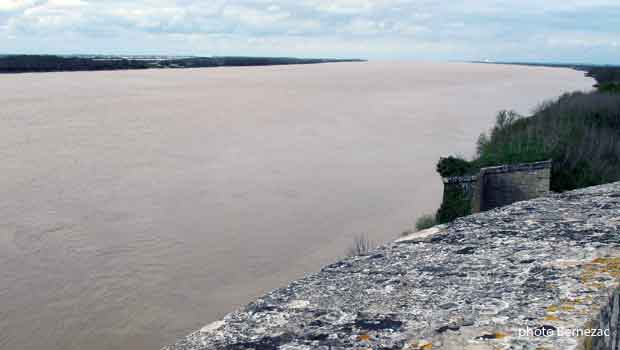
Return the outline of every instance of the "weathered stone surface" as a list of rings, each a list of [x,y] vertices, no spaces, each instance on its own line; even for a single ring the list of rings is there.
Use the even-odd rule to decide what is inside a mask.
[[[620,273],[620,182],[518,203],[460,219],[451,224],[416,233],[376,249],[368,255],[348,258],[325,267],[321,271],[270,293],[165,349],[171,350],[214,349],[471,349],[618,349],[618,322],[620,307],[618,280]],[[610,336],[596,338],[557,335],[558,330],[598,327],[611,329]],[[546,337],[523,334],[527,330],[554,333]]]

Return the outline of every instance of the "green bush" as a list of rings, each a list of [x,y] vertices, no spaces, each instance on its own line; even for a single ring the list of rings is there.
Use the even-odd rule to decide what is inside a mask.
[[[598,90],[602,92],[619,93],[620,93],[620,83],[616,82],[614,83],[605,83],[597,85]]]
[[[525,163],[546,160],[551,156],[542,143],[541,139],[536,136],[531,136],[527,131],[530,120],[512,111],[500,111],[496,118],[496,124],[491,130],[489,135],[483,133],[479,138],[477,144],[477,149],[478,157],[472,162],[477,168],[505,164]],[[527,137],[513,137],[517,134],[523,134]]]
[[[415,226],[417,231],[424,230],[432,227],[436,225],[437,224],[435,215],[433,215],[427,214],[420,217],[416,220],[416,224]]]
[[[620,67],[616,66],[602,66],[598,67],[591,67],[587,68],[588,71],[587,76],[594,78],[597,82],[599,89],[619,84],[620,84]]]
[[[471,214],[471,205],[470,200],[466,193],[457,187],[449,187],[444,190],[444,194],[442,203],[436,214],[436,221],[441,224],[450,222],[459,217],[466,216]]]
[[[440,158],[440,161],[437,163],[436,170],[442,177],[446,177],[463,176],[469,174],[474,169],[472,164],[466,160],[458,157],[450,156],[445,158]]]

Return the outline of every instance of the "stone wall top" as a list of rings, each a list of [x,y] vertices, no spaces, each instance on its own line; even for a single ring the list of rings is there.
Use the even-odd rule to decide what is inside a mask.
[[[620,182],[521,202],[457,220],[450,224],[415,233],[378,248],[366,255],[347,258],[324,267],[321,271],[277,289],[242,308],[184,338],[166,350],[213,349],[223,350],[244,349],[330,350],[345,349],[460,349],[476,350],[507,349],[617,349],[618,333],[618,278],[620,274]],[[598,326],[612,328],[609,337],[591,338],[558,334],[560,329],[585,329]],[[536,332],[545,332],[546,336],[532,336]]]
[[[484,175],[487,174],[493,174],[514,172],[523,171],[529,171],[542,169],[551,168],[552,164],[552,160],[542,161],[529,163],[511,164],[489,167],[485,167],[480,169],[480,174]],[[471,175],[467,176],[460,176],[446,177],[442,178],[444,184],[449,184],[469,182],[474,182],[479,179],[479,175]]]
[[[464,176],[446,177],[442,178],[444,184],[465,183],[466,182],[474,182],[478,181],[478,177],[477,175],[473,175],[471,176]]]
[[[485,174],[490,174],[505,173],[523,171],[529,171],[542,169],[551,168],[552,164],[552,160],[547,160],[545,161],[535,162],[529,163],[513,164],[482,168],[481,171]]]

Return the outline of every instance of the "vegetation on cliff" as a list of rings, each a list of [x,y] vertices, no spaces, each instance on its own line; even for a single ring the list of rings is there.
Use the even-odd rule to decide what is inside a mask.
[[[436,214],[436,222],[441,224],[449,222],[459,217],[467,216],[472,214],[472,210],[469,196],[463,191],[453,187],[449,187],[444,189],[443,199],[441,205]]]
[[[417,231],[425,230],[434,226],[437,224],[436,220],[435,215],[425,214],[417,219],[416,222],[415,227]]]
[[[495,126],[488,135],[482,134],[478,142],[478,157],[473,161],[477,167],[526,162],[531,162],[549,159],[553,160],[551,183],[551,189],[560,192],[620,180],[620,94],[605,92],[593,92],[589,93],[572,93],[563,95],[556,101],[544,103],[532,117],[525,118],[514,113],[500,113]]]
[[[482,167],[539,161],[552,159],[551,190],[559,192],[616,181],[620,181],[620,92],[620,68],[604,67],[591,68],[587,74],[597,80],[597,90],[589,93],[576,92],[564,94],[556,100],[546,102],[539,106],[532,116],[525,117],[511,111],[502,111],[497,116],[495,126],[487,133],[482,134],[478,140],[476,157],[471,161],[456,157],[441,158],[437,165],[437,171],[443,177],[460,176],[474,174]],[[458,194],[444,194],[444,202],[437,214],[438,222],[446,222],[468,214],[468,201],[457,198]]]
[[[592,67],[588,69],[587,76],[594,78],[597,82],[596,86],[599,91],[606,92],[620,92],[620,67]]]

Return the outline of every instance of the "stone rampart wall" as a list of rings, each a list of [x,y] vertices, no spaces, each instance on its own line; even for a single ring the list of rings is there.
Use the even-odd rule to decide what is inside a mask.
[[[546,194],[550,188],[551,164],[550,160],[545,162],[541,162],[508,166],[491,167],[481,169],[479,177],[482,181],[482,198],[480,211],[484,211],[510,204],[519,201],[536,198]]]
[[[463,197],[469,201],[472,213],[489,210],[519,201],[527,200],[539,197],[549,193],[552,161],[540,162],[482,168],[477,175],[457,177],[444,178],[444,194],[460,190]]]

